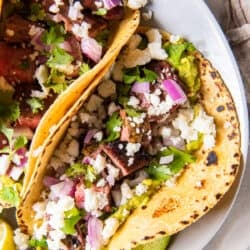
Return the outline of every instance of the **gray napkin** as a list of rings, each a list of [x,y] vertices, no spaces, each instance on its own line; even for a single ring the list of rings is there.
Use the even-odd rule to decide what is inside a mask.
[[[206,1],[222,27],[229,41],[239,65],[245,85],[249,108],[250,106],[250,0],[208,0]],[[250,250],[250,180],[249,182],[250,174],[250,148],[249,148],[247,165],[240,191],[233,208],[227,219],[219,231],[211,241],[203,250]]]

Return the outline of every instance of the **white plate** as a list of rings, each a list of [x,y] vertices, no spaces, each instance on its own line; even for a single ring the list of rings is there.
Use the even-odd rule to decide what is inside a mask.
[[[219,229],[226,218],[232,206],[237,194],[244,171],[247,156],[248,136],[248,117],[247,108],[243,85],[237,65],[226,39],[214,17],[206,5],[204,1],[198,0],[151,0],[152,4],[148,8],[153,10],[153,19],[152,24],[157,27],[165,29],[174,34],[182,36],[193,42],[196,47],[211,61],[214,66],[220,73],[226,84],[231,92],[236,105],[241,127],[241,148],[243,156],[243,166],[234,185],[227,194],[217,206],[199,221],[177,235],[177,236],[170,248],[172,250],[202,249],[211,239]]]

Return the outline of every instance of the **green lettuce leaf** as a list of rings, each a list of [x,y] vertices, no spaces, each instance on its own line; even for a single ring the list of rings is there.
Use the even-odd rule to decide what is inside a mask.
[[[122,124],[122,120],[118,112],[114,112],[107,122],[106,123],[106,132],[107,130],[108,138],[104,141],[109,142],[114,141],[120,137],[120,131],[114,131],[115,128],[121,128]]]

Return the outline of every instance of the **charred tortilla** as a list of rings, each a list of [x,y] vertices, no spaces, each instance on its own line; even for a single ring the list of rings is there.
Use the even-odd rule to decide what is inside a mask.
[[[175,185],[171,186],[165,186],[155,193],[147,204],[143,204],[136,209],[132,213],[111,239],[106,249],[130,249],[138,245],[166,235],[172,235],[182,230],[197,220],[215,206],[222,197],[229,189],[235,179],[237,173],[240,166],[241,153],[240,148],[240,135],[238,118],[232,98],[229,92],[219,74],[213,67],[210,62],[203,57],[200,52],[196,52],[195,56],[198,63],[201,85],[200,94],[198,102],[201,103],[208,114],[213,117],[216,125],[216,144],[210,151],[203,148],[195,152],[196,162],[186,165],[183,171],[176,181]],[[40,195],[43,188],[42,182],[46,172],[46,166],[56,146],[65,132],[70,121],[90,95],[94,91],[103,75],[101,73],[86,90],[63,119],[59,122],[58,127],[54,135],[49,137],[46,142],[47,147],[43,151],[37,162],[34,178],[27,193],[22,201],[20,208],[17,213],[21,229],[25,232],[31,234],[33,230],[31,209],[34,203]],[[171,35],[162,31],[163,40],[168,41]],[[141,28],[140,33],[146,32],[150,28]]]

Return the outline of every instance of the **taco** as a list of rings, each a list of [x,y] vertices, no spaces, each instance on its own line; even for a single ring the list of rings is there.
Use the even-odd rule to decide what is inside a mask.
[[[145,28],[141,27],[125,46],[108,74],[93,82],[58,125],[56,133],[45,141],[47,146],[37,162],[35,177],[17,212],[18,221],[22,232],[30,235],[30,244],[34,246],[40,244],[49,249],[130,249],[138,245],[166,235],[174,234],[190,225],[206,213],[217,203],[230,187],[234,180],[238,170],[241,156],[239,124],[233,100],[219,74],[192,44],[184,39],[153,28]]]
[[[53,128],[79,97],[98,72],[105,68],[109,61],[118,54],[121,48],[127,41],[139,24],[139,13],[136,9],[142,6],[135,6],[129,1],[125,3],[119,0],[113,1],[55,1],[44,0],[42,1],[5,1],[1,17],[0,30],[0,166],[1,184],[0,193],[0,203],[2,207],[18,205],[19,199],[19,193],[24,172],[26,172],[22,192],[24,193],[32,176],[36,157],[42,149],[45,138],[53,132]],[[25,169],[28,164],[29,168]]]

